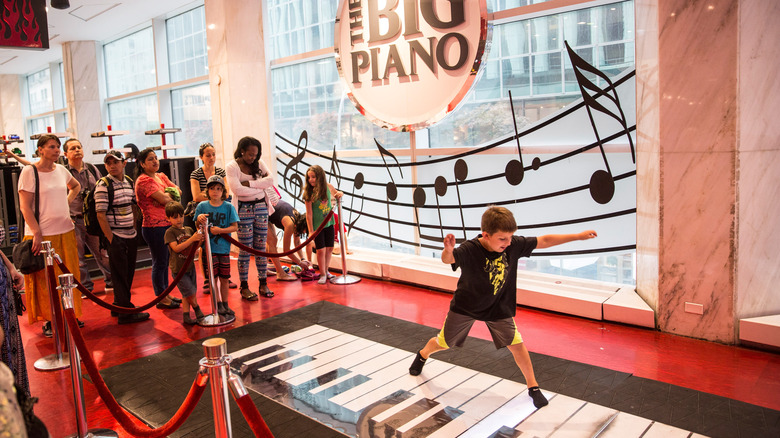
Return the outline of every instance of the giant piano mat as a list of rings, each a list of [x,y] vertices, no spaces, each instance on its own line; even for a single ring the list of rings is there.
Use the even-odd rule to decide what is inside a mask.
[[[538,381],[550,400],[550,406],[535,411],[520,373],[507,349],[496,350],[492,342],[469,338],[463,347],[441,352],[428,361],[420,377],[407,375],[415,351],[436,333],[436,329],[323,301],[220,334],[233,358],[231,367],[241,374],[259,410],[276,437],[329,437],[333,436],[388,437],[526,437],[689,437],[698,436],[729,437],[780,437],[780,412],[599,367],[531,353]],[[203,353],[200,340],[101,371],[119,403],[149,425],[160,426],[172,416],[188,392]],[[208,389],[190,419],[172,436],[207,437],[214,436],[210,393]],[[253,436],[236,405],[231,400],[231,421],[235,437]]]

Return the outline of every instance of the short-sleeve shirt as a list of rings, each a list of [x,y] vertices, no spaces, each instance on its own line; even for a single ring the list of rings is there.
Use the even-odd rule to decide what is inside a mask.
[[[280,199],[276,204],[274,213],[268,217],[269,222],[279,229],[283,229],[284,227],[282,222],[284,217],[292,217],[294,209],[290,204]]]
[[[92,164],[84,162],[80,172],[69,164],[66,165],[66,167],[81,186],[81,190],[92,190],[95,186],[97,182],[102,176],[100,170]],[[81,196],[77,196],[70,204],[70,215],[73,217],[77,217],[83,215],[83,204],[84,198]]]
[[[233,223],[238,222],[239,218],[235,208],[232,204],[223,201],[219,207],[213,207],[209,201],[202,201],[197,206],[195,212],[195,219],[201,214],[207,214],[209,218],[209,223],[220,228],[227,228]],[[220,235],[210,235],[210,244],[212,254],[219,254],[226,255],[230,253],[231,244]]]
[[[516,312],[517,266],[519,258],[530,256],[537,245],[537,238],[531,237],[513,236],[511,244],[502,252],[489,251],[481,244],[478,237],[464,242],[452,251],[455,262],[451,265],[453,269],[461,268],[461,274],[450,307],[451,311],[472,317],[477,320],[490,321],[514,317]]]
[[[42,235],[47,236],[61,235],[74,229],[73,223],[70,217],[70,209],[67,198],[68,190],[67,184],[73,178],[70,172],[62,165],[55,164],[53,171],[45,172],[38,170],[39,180],[39,214],[38,221]],[[23,168],[20,174],[18,184],[18,191],[23,191],[35,194],[35,178],[34,171],[29,164]],[[25,222],[25,235],[32,236],[33,232]],[[35,207],[35,200],[33,200],[33,214]]]
[[[326,200],[312,200],[312,225],[315,230],[321,225],[324,219],[332,209],[330,187],[326,188]],[[335,221],[331,215],[331,218],[325,226],[335,225]]]
[[[135,184],[136,198],[143,215],[142,227],[153,227],[170,226],[165,213],[165,206],[160,204],[151,197],[152,194],[159,191],[163,191],[168,187],[176,187],[164,173],[156,173],[162,182],[162,184],[158,183],[155,179],[145,174],[140,175],[137,179]]]
[[[197,180],[201,192],[205,191],[207,187],[207,179],[204,173],[203,167],[199,167],[199,168],[193,171],[190,176],[190,180]],[[223,168],[215,167],[215,174],[223,178],[223,180],[226,179],[226,173]]]
[[[136,202],[133,185],[125,176],[121,181],[110,175],[97,181],[94,195],[95,199],[95,210],[98,212],[106,212],[106,216],[109,226],[114,234],[127,239],[134,238],[136,235],[135,222],[133,212],[133,206]],[[113,198],[112,203],[109,207],[108,186],[109,180],[113,188]]]
[[[178,228],[171,226],[166,232],[164,236],[164,242],[170,249],[170,243],[176,242],[178,244],[182,243],[189,239],[194,234],[194,230],[190,227]],[[178,253],[172,250],[169,251],[169,266],[173,275],[176,276],[180,271],[188,257],[188,252],[193,247],[189,247],[180,253]],[[188,272],[195,270],[194,263],[189,266]]]

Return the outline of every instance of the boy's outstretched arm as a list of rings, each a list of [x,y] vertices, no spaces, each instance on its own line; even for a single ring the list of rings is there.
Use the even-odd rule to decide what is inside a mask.
[[[455,260],[453,254],[454,247],[456,242],[453,234],[447,234],[444,238],[443,242],[444,246],[444,250],[443,250],[441,255],[441,259],[443,263],[450,264],[455,263]]]
[[[593,230],[589,230],[574,234],[556,234],[544,235],[537,238],[537,249],[542,249],[562,244],[573,241],[582,240],[586,240],[597,237],[597,233]]]

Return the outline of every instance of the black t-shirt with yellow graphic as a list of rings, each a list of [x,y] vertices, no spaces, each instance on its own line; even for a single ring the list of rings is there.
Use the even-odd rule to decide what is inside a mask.
[[[529,257],[537,245],[536,237],[513,236],[511,244],[501,253],[489,251],[482,246],[478,237],[464,242],[453,250],[455,262],[451,265],[454,271],[460,266],[461,274],[450,307],[453,312],[469,316],[482,321],[492,321],[516,316],[516,290],[517,264],[520,257]]]

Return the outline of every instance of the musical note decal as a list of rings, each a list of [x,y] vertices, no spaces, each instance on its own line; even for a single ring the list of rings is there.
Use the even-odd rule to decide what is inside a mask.
[[[277,133],[277,160],[285,189],[294,198],[299,196],[305,176],[299,167],[317,164],[329,169],[328,178],[352,183],[352,188],[345,195],[350,201],[343,204],[349,234],[354,229],[360,236],[392,247],[401,246],[441,250],[444,236],[449,233],[457,234],[459,243],[481,229],[474,220],[489,205],[504,205],[515,212],[520,233],[533,235],[551,228],[576,224],[597,228],[601,226],[633,228],[635,224],[636,162],[632,136],[636,128],[634,120],[626,120],[617,100],[618,88],[623,96],[635,94],[635,72],[627,71],[596,91],[592,82],[582,84],[582,100],[572,103],[532,125],[518,127],[513,97],[509,92],[514,129],[490,143],[452,153],[440,153],[434,148],[417,148],[414,161],[402,162],[374,137],[374,144],[382,161],[374,160],[368,152],[363,160],[338,157],[336,147],[327,151],[308,149],[308,131],[301,132],[297,143]],[[636,247],[633,236],[629,241],[598,239],[599,247],[566,252],[565,254],[589,254],[632,250]],[[597,209],[550,208],[552,202],[565,207],[584,198]],[[628,150],[614,153],[603,145],[628,137]],[[579,81],[590,71],[574,59]],[[461,223],[453,223],[448,212],[457,209]],[[404,181],[403,167],[412,167],[411,181]],[[590,181],[580,181],[581,168],[591,175]],[[529,170],[535,171],[532,186],[524,178]],[[453,178],[441,171],[451,165]],[[397,168],[401,178],[396,181],[392,167]],[[455,186],[455,193],[447,197],[450,184]],[[597,113],[610,114],[609,118],[593,116]],[[594,162],[600,169],[594,172],[590,169]],[[577,144],[577,135],[588,139]],[[557,135],[564,140],[547,140]],[[620,126],[613,124],[612,119],[621,121]],[[589,132],[596,132],[595,142]],[[618,109],[612,108],[610,102],[614,102]],[[529,152],[534,155],[529,164]],[[586,153],[598,151],[599,155]]]
[[[295,171],[288,179],[287,174],[292,169],[297,169],[297,165],[301,163],[307,152],[308,140],[308,134],[306,130],[301,132],[297,145],[297,147],[300,151],[286,166],[282,178],[286,190],[291,193],[294,200],[300,199],[303,188],[303,178]],[[292,192],[287,184],[289,180],[292,187]]]
[[[466,228],[462,205],[463,205],[460,193],[460,190],[458,182],[465,182],[468,175],[468,166],[465,160],[461,159],[458,159],[455,164],[454,171],[455,181],[455,185],[457,194],[458,202],[462,225],[463,234],[465,241],[467,239]]]
[[[596,110],[613,118],[621,124],[628,138],[632,159],[635,164],[635,155],[633,143],[627,125],[618,96],[609,77],[580,57],[570,46],[567,41],[564,41],[569,55],[593,131],[596,137],[606,169],[606,171],[598,170],[593,173],[590,180],[590,192],[593,199],[600,204],[607,204],[612,198],[615,191],[614,178],[596,125],[591,110]],[[587,90],[610,99],[616,106],[620,114],[616,114],[609,110],[596,100]],[[582,71],[596,75],[607,82],[612,91],[613,95],[592,82]]]

